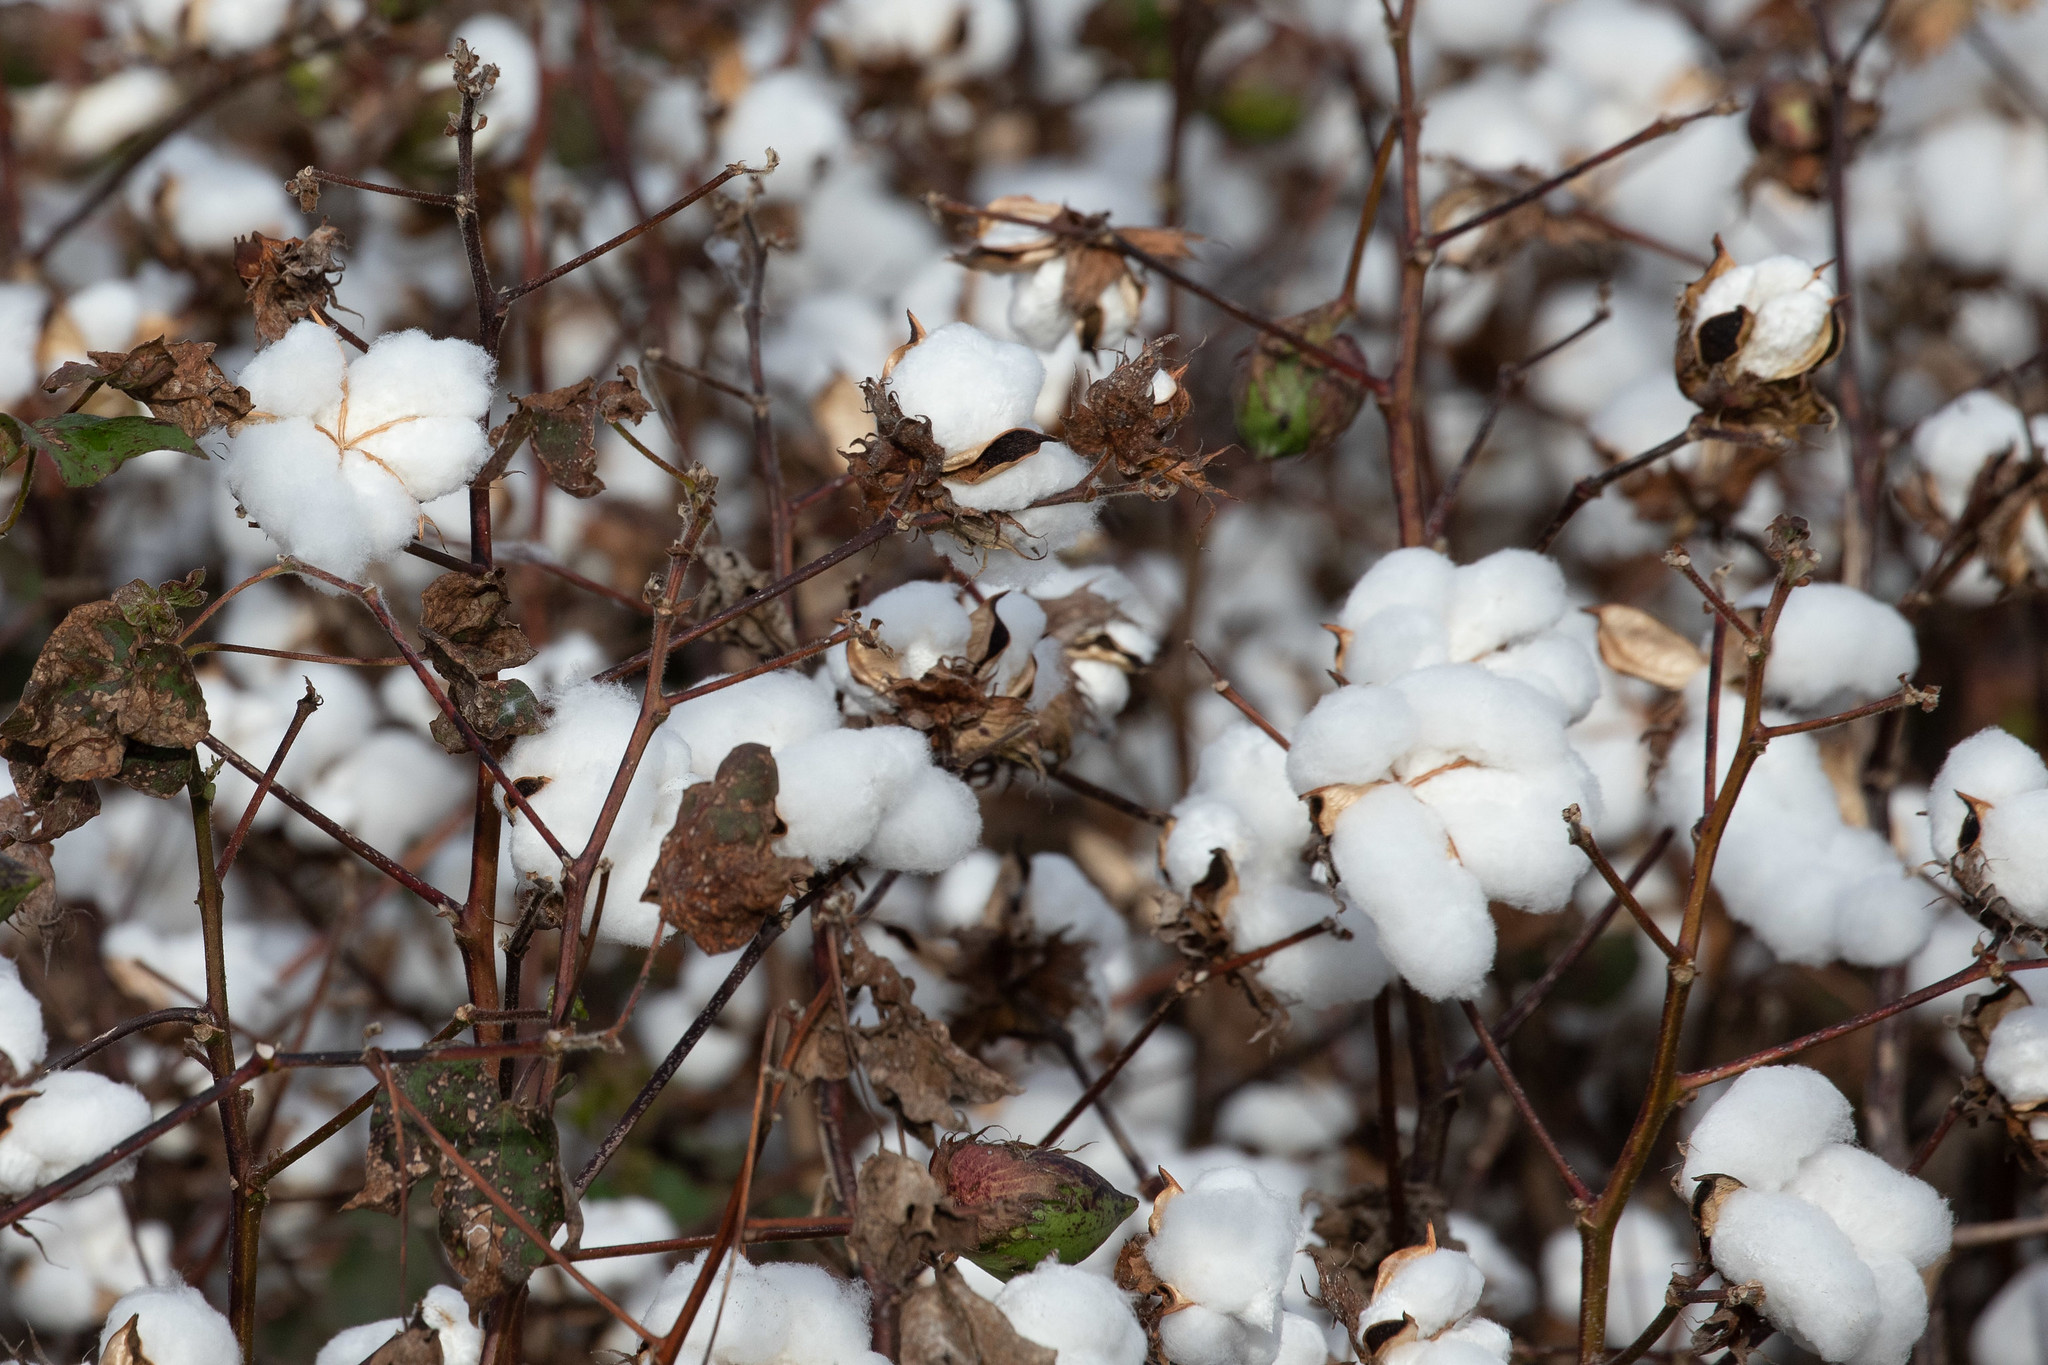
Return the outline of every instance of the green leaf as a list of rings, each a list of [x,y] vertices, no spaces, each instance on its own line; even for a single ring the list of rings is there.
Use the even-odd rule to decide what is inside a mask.
[[[43,884],[44,877],[23,863],[4,854],[0,854],[0,923],[12,916],[35,890]]]
[[[16,437],[49,457],[65,485],[76,488],[96,485],[128,460],[159,449],[170,449],[204,459],[204,453],[191,436],[171,422],[136,415],[107,418],[84,413],[68,413],[40,420],[27,428],[10,418]]]

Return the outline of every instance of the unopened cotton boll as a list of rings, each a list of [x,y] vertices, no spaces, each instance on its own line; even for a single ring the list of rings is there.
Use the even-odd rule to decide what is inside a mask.
[[[1432,999],[1472,999],[1482,990],[1494,957],[1496,933],[1478,878],[1451,858],[1442,821],[1404,786],[1388,785],[1370,789],[1340,815],[1331,838],[1331,857],[1347,892],[1375,922],[1382,952],[1405,980]]]
[[[111,1340],[133,1319],[143,1352],[153,1365],[228,1365],[242,1356],[231,1325],[225,1316],[211,1307],[198,1289],[178,1282],[135,1290],[117,1300],[108,1313],[99,1341],[102,1359]]]
[[[1242,1166],[1211,1169],[1170,1200],[1159,1217],[1159,1228],[1144,1253],[1154,1272],[1189,1300],[1268,1334],[1278,1332],[1280,1297],[1302,1231],[1300,1209]]]
[[[1415,743],[1417,720],[1405,695],[1388,687],[1349,685],[1325,695],[1299,724],[1286,755],[1286,776],[1296,792],[1304,795],[1325,786],[1374,782],[1387,778],[1395,761]]]
[[[1443,1248],[1404,1261],[1360,1316],[1361,1327],[1412,1317],[1421,1336],[1431,1337],[1475,1311],[1485,1288],[1484,1277],[1475,1261],[1464,1252]]]
[[[43,1059],[48,1045],[40,1001],[21,982],[18,965],[13,959],[0,957],[0,1052],[16,1076],[27,1076]]]
[[[994,338],[967,323],[953,323],[935,330],[899,360],[888,382],[905,416],[929,418],[934,440],[949,454],[975,449],[1007,430],[1028,426],[1044,376],[1044,364],[1028,347]]]
[[[151,1121],[150,1102],[136,1089],[89,1071],[58,1071],[39,1079],[31,1086],[15,1088],[0,1098],[21,1099],[0,1139],[0,1192],[15,1196],[26,1194],[104,1153]],[[95,1176],[73,1191],[74,1196],[131,1178],[140,1157],[131,1156]]]
[[[1772,1323],[1832,1362],[1848,1362],[1876,1330],[1880,1315],[1875,1278],[1848,1238],[1824,1212],[1794,1195],[1748,1188],[1731,1191],[1720,1204],[1711,1247],[1714,1266],[1732,1283],[1758,1282],[1765,1288],[1763,1311]]]
[[[1999,727],[1987,727],[1951,748],[1928,793],[1928,828],[1932,858],[1941,863],[1954,857],[1969,809],[1962,797],[1966,795],[1994,805],[2020,794],[2048,787],[2048,767],[2033,748]]]
[[[2048,1006],[2032,1005],[2009,1011],[1998,1020],[1983,1060],[1984,1075],[2009,1100],[2020,1105],[2048,1099]]]
[[[2015,916],[2035,926],[2048,924],[2048,788],[2011,795],[1992,806],[1982,817],[1978,849],[1984,859],[1984,871]]]
[[[1901,676],[1910,677],[1919,665],[1918,651],[1911,626],[1895,608],[1851,587],[1836,583],[1813,583],[1793,591],[1785,602],[1766,665],[1764,684],[1766,695],[1800,712],[1838,710],[1897,693]]]
[[[1897,1256],[1920,1268],[1929,1265],[1949,1250],[1954,1219],[1945,1200],[1926,1182],[1897,1169],[1875,1154],[1844,1142],[1827,1145],[1803,1161],[1783,1192],[1802,1198],[1828,1214],[1866,1260]]]
[[[1042,1266],[1008,1281],[993,1300],[1021,1337],[1057,1352],[1059,1365],[1144,1365],[1147,1342],[1126,1294],[1102,1274],[1049,1260]]]
[[[1853,1113],[1847,1100],[1822,1074],[1800,1065],[1758,1067],[1742,1074],[1703,1116],[1689,1137],[1683,1179],[1688,1184],[1711,1174],[1727,1175],[1756,1190],[1781,1190],[1807,1158],[1829,1145],[1854,1141]]]

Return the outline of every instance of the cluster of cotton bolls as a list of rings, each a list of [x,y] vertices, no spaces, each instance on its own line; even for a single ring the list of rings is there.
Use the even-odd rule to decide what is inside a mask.
[[[1783,961],[1811,964],[1842,960],[1864,966],[1894,965],[1912,957],[1928,941],[1939,900],[1875,829],[1847,820],[1824,759],[1824,735],[1810,732],[1775,736],[1751,769],[1723,834],[1712,881],[1734,919],[1750,928]],[[1919,665],[1913,630],[1894,608],[1841,584],[1813,583],[1790,592],[1764,664],[1765,725],[1817,718],[1894,694]],[[1656,793],[1664,821],[1687,830],[1705,814],[1706,676],[1700,673],[1687,690],[1688,720],[1673,742]],[[1731,688],[1720,697],[1715,778],[1723,781],[1741,745],[1742,695]]]
[[[1982,874],[2012,918],[2036,928],[2048,927],[2048,849],[2044,849],[2042,835],[2048,828],[2048,768],[2034,749],[2001,728],[1990,727],[1952,747],[1928,792],[1928,832],[1933,861],[1946,867],[1959,857],[1981,861]]]
[[[1272,1365],[1284,1357],[1292,1365],[1308,1350],[1324,1351],[1322,1332],[1315,1322],[1287,1310],[1282,1298],[1305,1232],[1300,1206],[1276,1191],[1247,1166],[1226,1166],[1209,1170],[1180,1191],[1171,1191],[1154,1202],[1152,1235],[1143,1252],[1154,1274],[1166,1285],[1175,1310],[1160,1318],[1159,1333],[1169,1359],[1180,1365]]]
[[[1713,1265],[1730,1284],[1759,1284],[1765,1292],[1761,1308],[1770,1323],[1825,1360],[1863,1365],[1903,1365],[1927,1326],[1928,1303],[1921,1272],[1949,1251],[1953,1218],[1946,1202],[1931,1186],[1856,1145],[1850,1104],[1824,1076],[1802,1066],[1761,1067],[1740,1076],[1703,1116],[1690,1135],[1683,1175],[1687,1184],[1718,1176],[1738,1184],[1715,1192],[1704,1224]]]

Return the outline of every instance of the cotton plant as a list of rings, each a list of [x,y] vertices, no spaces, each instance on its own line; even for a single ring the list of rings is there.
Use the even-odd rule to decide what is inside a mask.
[[[211,1306],[198,1288],[174,1280],[134,1290],[117,1299],[109,1310],[99,1338],[100,1359],[108,1360],[112,1351],[127,1352],[126,1359],[146,1358],[154,1365],[215,1365],[238,1358],[240,1349],[227,1318]]]
[[[1282,1350],[1288,1317],[1281,1299],[1304,1231],[1301,1210],[1243,1165],[1209,1170],[1182,1190],[1171,1189],[1155,1202],[1143,1259],[1164,1289],[1169,1307],[1157,1329],[1167,1357],[1175,1365],[1272,1365]]]
[[[1946,1201],[1931,1186],[1857,1145],[1849,1103],[1824,1076],[1797,1065],[1760,1067],[1745,1073],[1709,1109],[1689,1135],[1682,1181],[1696,1188],[1695,1209],[1711,1262],[1729,1284],[1760,1286],[1760,1310],[1769,1323],[1824,1360],[1862,1365],[1904,1365],[1927,1325],[1928,1304],[1921,1273],[1949,1251],[1953,1218]]]
[[[1682,1236],[1676,1219],[1656,1210],[1647,1200],[1637,1200],[1622,1213],[1615,1230],[1607,1293],[1606,1329],[1610,1341],[1629,1342],[1638,1338],[1662,1312],[1674,1271],[1691,1261],[1696,1253],[1691,1236]],[[1551,1234],[1542,1247],[1541,1261],[1543,1304],[1552,1317],[1564,1322],[1577,1322],[1581,1305],[1583,1254],[1582,1239],[1576,1229],[1563,1228]],[[1688,1334],[1688,1323],[1675,1321],[1658,1345],[1672,1345]]]
[[[992,1299],[1016,1333],[1027,1341],[1057,1352],[1057,1360],[1073,1365],[1142,1365],[1147,1357],[1147,1338],[1132,1308],[1129,1297],[1106,1275],[1050,1261],[1005,1283]]]

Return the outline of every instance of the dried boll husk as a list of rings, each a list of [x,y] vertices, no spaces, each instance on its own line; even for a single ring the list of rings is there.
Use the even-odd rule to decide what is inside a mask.
[[[1318,451],[1331,445],[1354,422],[1366,395],[1363,387],[1353,379],[1330,370],[1281,339],[1264,335],[1237,358],[1233,389],[1237,431],[1246,448],[1258,458],[1268,460]],[[1309,342],[1363,367],[1365,357],[1353,341],[1337,331],[1349,309],[1340,301],[1280,321],[1281,325]]]
[[[945,1189],[957,1211],[974,1219],[977,1245],[967,1258],[986,1272],[1006,1281],[1037,1266],[1052,1254],[1065,1264],[1077,1264],[1098,1249],[1137,1207],[1137,1199],[1118,1190],[1090,1168],[1064,1154],[1025,1143],[1002,1143],[950,1138],[942,1141],[931,1162],[930,1171]]]

